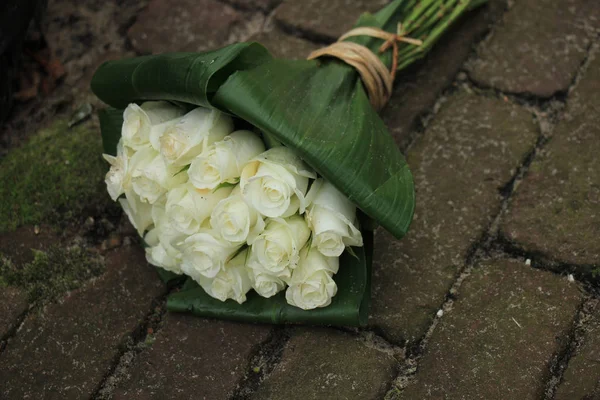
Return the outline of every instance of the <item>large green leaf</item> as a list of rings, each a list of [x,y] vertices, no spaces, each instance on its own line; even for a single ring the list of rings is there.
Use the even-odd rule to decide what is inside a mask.
[[[284,144],[297,150],[303,159],[321,175],[334,184],[366,213],[399,238],[405,234],[411,221],[414,208],[414,191],[412,177],[404,158],[380,118],[370,104],[358,76],[352,68],[341,63],[326,61],[326,68],[319,66],[319,61],[294,61],[274,59],[250,70],[236,72],[222,86],[213,99],[214,103],[278,138]]]
[[[320,174],[340,189],[367,214],[398,238],[405,235],[412,220],[415,204],[413,180],[403,155],[398,151],[385,126],[371,107],[357,72],[339,60],[329,58],[313,61],[294,61],[273,59],[263,47],[255,43],[240,43],[207,53],[174,53],[107,62],[100,67],[93,78],[92,87],[97,96],[112,107],[123,108],[129,103],[146,100],[167,100],[215,108],[231,113],[251,123],[286,145],[294,148]],[[355,26],[373,26],[392,31],[400,21],[410,36],[424,41],[423,46],[400,44],[399,70],[404,68],[425,54],[442,34],[472,3],[468,0],[395,0],[375,15],[364,14]],[[351,37],[352,41],[365,45],[376,52],[382,40],[369,37]],[[384,63],[391,65],[391,51],[379,55]]]
[[[108,106],[107,108],[99,110],[98,114],[99,118],[104,153],[116,156],[117,154],[117,146],[121,136],[121,132],[123,121],[123,110],[116,109]]]
[[[329,306],[307,311],[288,305],[285,298],[285,292],[281,292],[271,298],[263,298],[254,292],[250,292],[245,303],[239,304],[232,300],[222,302],[207,295],[202,288],[189,278],[181,291],[170,295],[167,301],[167,307],[170,311],[183,312],[190,312],[198,316],[241,321],[246,322],[271,323],[303,323],[317,325],[363,326],[367,323],[370,298],[370,286],[371,260],[373,237],[371,232],[363,232],[365,247],[361,248],[354,248],[357,259],[346,252],[341,256],[339,272],[333,277],[339,290]]]
[[[92,91],[103,101],[114,108],[123,109],[131,102],[149,100],[172,100],[211,108],[210,99],[226,79],[236,71],[252,68],[272,58],[263,46],[253,43],[239,43],[214,51],[202,53],[175,53],[140,57],[106,62],[99,67],[91,82]]]
[[[371,106],[356,72],[344,64],[333,60],[321,61],[295,61],[278,60],[267,57],[258,44],[230,46],[207,54],[169,54],[105,63],[96,73],[92,82],[93,91],[110,106],[121,108],[130,102],[157,99],[180,101],[205,106],[209,105],[234,114],[267,132],[294,149],[320,174],[340,189],[368,215],[377,221],[396,236],[401,237],[405,234],[411,221],[414,208],[414,193],[412,177],[403,156],[396,147],[385,126]],[[222,80],[223,71],[251,52],[264,59],[262,63],[250,69],[240,69],[233,73],[213,93],[212,88]],[[213,65],[222,65],[220,70],[213,70]],[[249,64],[245,61],[239,61],[244,66]]]

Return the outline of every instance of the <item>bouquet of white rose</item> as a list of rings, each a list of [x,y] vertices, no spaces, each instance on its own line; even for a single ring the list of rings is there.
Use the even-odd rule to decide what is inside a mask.
[[[414,211],[414,185],[409,168],[377,113],[389,98],[395,74],[424,55],[454,20],[470,8],[482,4],[486,0],[394,0],[374,15],[363,14],[353,29],[332,45],[312,53],[306,61],[277,60],[259,43],[238,43],[207,53],[173,53],[106,62],[97,70],[92,81],[93,92],[110,107],[99,112],[104,149],[111,168],[106,178],[110,195],[121,204],[147,245],[147,260],[162,269],[161,277],[166,281],[188,276],[180,290],[168,296],[167,309],[174,311],[188,311],[203,316],[257,322],[362,325],[367,322],[370,286],[373,220],[400,239],[407,233]]]
[[[340,257],[346,246],[363,246],[362,237],[358,228],[355,206],[332,185],[321,178],[288,147],[280,146],[266,149],[260,135],[248,130],[234,130],[233,118],[218,111],[199,107],[186,113],[179,107],[163,101],[129,105],[124,111],[121,138],[117,146],[117,156],[103,155],[111,166],[106,178],[107,190],[114,201],[118,200],[134,226],[147,244],[146,255],[150,263],[178,275],[185,274],[199,284],[208,295],[221,301],[232,299],[241,304],[246,301],[246,295],[252,288],[262,297],[269,298],[286,288],[285,298],[289,304],[306,310],[328,306],[338,290],[332,277],[338,270]]]

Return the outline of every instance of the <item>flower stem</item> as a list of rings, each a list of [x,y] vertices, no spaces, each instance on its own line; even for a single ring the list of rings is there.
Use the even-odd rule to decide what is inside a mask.
[[[434,44],[461,15],[468,11],[485,4],[488,0],[395,0],[373,15],[367,14],[360,18],[355,26],[374,26],[388,31],[395,32],[400,22],[406,36],[415,39],[423,40],[422,45],[416,46],[412,44],[400,43],[398,55],[398,71],[404,69],[425,55]],[[382,42],[371,38],[360,41],[374,51]],[[391,65],[391,51],[379,56],[386,65]]]

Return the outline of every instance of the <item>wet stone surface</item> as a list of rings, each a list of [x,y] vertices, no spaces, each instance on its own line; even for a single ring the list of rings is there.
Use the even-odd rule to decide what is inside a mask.
[[[337,331],[324,329],[298,329],[284,347],[281,360],[252,397],[253,399],[268,400],[359,399],[381,399],[388,388],[390,382],[396,374],[396,360],[392,356],[368,346],[359,339],[348,334]]]
[[[107,166],[101,162],[96,118],[74,129],[64,129],[72,113],[86,103],[102,108],[88,86],[95,69],[104,61],[149,53],[210,50],[250,38],[266,45],[275,56],[300,59],[349,30],[363,11],[375,11],[389,1],[171,0],[112,1],[88,0],[49,0],[44,26],[46,39],[67,73],[52,91],[16,105],[8,122],[0,130],[1,255],[11,258],[11,276],[52,263],[47,282],[37,276],[37,286],[6,284],[6,269],[0,270],[0,399],[231,399],[396,399],[449,398],[522,399],[543,397],[550,384],[556,385],[556,399],[598,398],[598,310],[573,324],[584,296],[587,304],[598,294],[565,277],[565,271],[599,275],[597,157],[600,65],[591,42],[597,38],[600,4],[595,0],[491,0],[490,6],[471,12],[445,35],[429,56],[397,77],[394,95],[381,116],[401,149],[406,149],[417,187],[417,210],[410,234],[400,241],[377,229],[373,274],[372,315],[368,332],[331,328],[262,326],[202,319],[163,312],[166,289],[146,262],[133,230],[109,200],[102,183]],[[551,141],[538,143],[540,128],[531,111],[549,106],[539,100],[557,94],[553,103],[566,103],[565,111],[554,114]],[[537,143],[539,148],[514,194],[505,189]],[[88,251],[102,268],[91,274],[73,267]],[[515,249],[534,259],[534,267],[561,273],[542,271],[515,260]],[[488,88],[518,94],[513,103]],[[567,92],[578,73],[584,75],[574,91]],[[468,261],[476,264],[468,276],[462,274]],[[496,224],[499,220],[499,241],[481,241],[483,236],[496,240]],[[51,293],[31,299],[34,288]],[[443,316],[434,319],[439,308],[449,299]],[[483,254],[497,257],[482,262]],[[57,253],[65,262],[56,264]]]
[[[152,0],[143,12],[139,14],[134,25],[128,31],[128,37],[135,50],[139,53],[144,54],[185,51],[205,51],[214,49],[222,46],[227,42],[232,25],[239,23],[243,18],[241,14],[229,5],[213,0],[185,0],[174,3],[162,0]]]
[[[600,101],[600,58],[596,58],[590,64],[586,73],[569,98],[565,118],[556,128],[550,141],[539,156],[534,160],[511,202],[509,211],[502,225],[502,232],[507,239],[529,252],[541,253],[550,258],[571,264],[584,264],[578,271],[587,274],[593,273],[594,265],[600,265],[600,217],[600,169],[597,160],[600,149],[600,115],[598,105]]]
[[[11,399],[37,398],[52,399],[74,399],[89,398],[109,371],[114,359],[126,343],[128,337],[152,310],[152,302],[165,291],[153,270],[145,262],[143,250],[137,247],[124,247],[106,255],[107,272],[80,289],[72,292],[58,302],[28,316],[16,336],[6,346],[0,364],[0,398]]]
[[[39,226],[24,226],[16,229],[16,231],[0,233],[0,254],[6,257],[10,258],[11,262],[20,265],[22,265],[33,260],[34,256],[34,251],[45,251],[53,245],[59,243],[61,238],[52,227],[45,225]]]
[[[202,319],[193,316],[180,314],[168,314],[161,330],[156,335],[146,339],[147,347],[135,360],[126,374],[127,378],[119,384],[114,392],[114,399],[165,399],[176,393],[179,398],[212,399],[228,399],[236,388],[237,383],[246,373],[250,355],[269,336],[270,326],[235,323]]]
[[[303,60],[313,51],[320,47],[314,43],[285,33],[280,29],[275,27],[270,31],[257,34],[252,36],[249,40],[258,42],[265,46],[275,57],[279,58]]]
[[[28,305],[26,293],[17,288],[0,285],[0,340],[4,338],[15,328],[20,316],[27,310]],[[0,344],[0,349],[2,348],[2,344]]]
[[[479,47],[478,56],[469,67],[471,78],[479,84],[506,92],[548,97],[568,89],[586,56],[588,49],[600,26],[600,3],[593,0],[518,0],[506,14],[502,23],[496,26],[490,39]]]
[[[411,148],[408,154],[408,161],[414,176],[418,201],[414,220],[407,236],[399,242],[381,229],[376,230],[372,287],[373,293],[372,324],[383,330],[385,336],[395,342],[414,341],[425,333],[460,270],[469,251],[488,228],[494,216],[499,213],[502,200],[499,190],[510,181],[517,168],[534,146],[538,133],[531,114],[515,105],[497,99],[480,97],[462,92],[450,97],[428,127],[425,133]]]
[[[385,0],[359,0],[355,1],[339,0],[334,0],[325,2],[317,0],[307,0],[303,1],[289,1],[285,2],[276,9],[275,16],[276,21],[289,29],[301,31],[320,40],[329,41],[335,40],[345,32],[351,29],[354,24],[361,14],[365,12],[374,12],[380,9],[389,2]]]
[[[553,359],[566,345],[566,333],[571,329],[578,309],[583,299],[577,285],[550,273],[536,270],[518,261],[487,261],[477,266],[471,275],[466,278],[451,311],[444,314],[428,344],[413,383],[401,394],[400,399],[428,399],[449,398],[490,399],[536,399],[543,398],[546,381],[549,377],[549,365]]]
[[[582,342],[569,361],[567,368],[554,398],[558,400],[583,399],[596,399],[600,398],[600,308],[596,302],[595,308],[592,312],[589,322],[583,328],[584,332]]]

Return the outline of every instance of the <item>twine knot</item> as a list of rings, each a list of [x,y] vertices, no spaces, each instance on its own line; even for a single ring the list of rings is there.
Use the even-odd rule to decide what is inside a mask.
[[[353,29],[340,37],[337,42],[312,52],[306,59],[310,60],[324,56],[331,56],[339,59],[355,68],[359,73],[367,91],[371,103],[376,110],[381,110],[388,101],[391,96],[398,63],[398,43],[402,42],[418,46],[424,43],[420,40],[407,37],[400,22],[396,34],[375,27],[361,27]],[[379,49],[379,53],[383,53],[391,47],[393,51],[393,57],[391,69],[387,69],[385,65],[371,50],[364,46],[353,42],[343,42],[348,38],[355,36],[369,36],[385,40]]]

